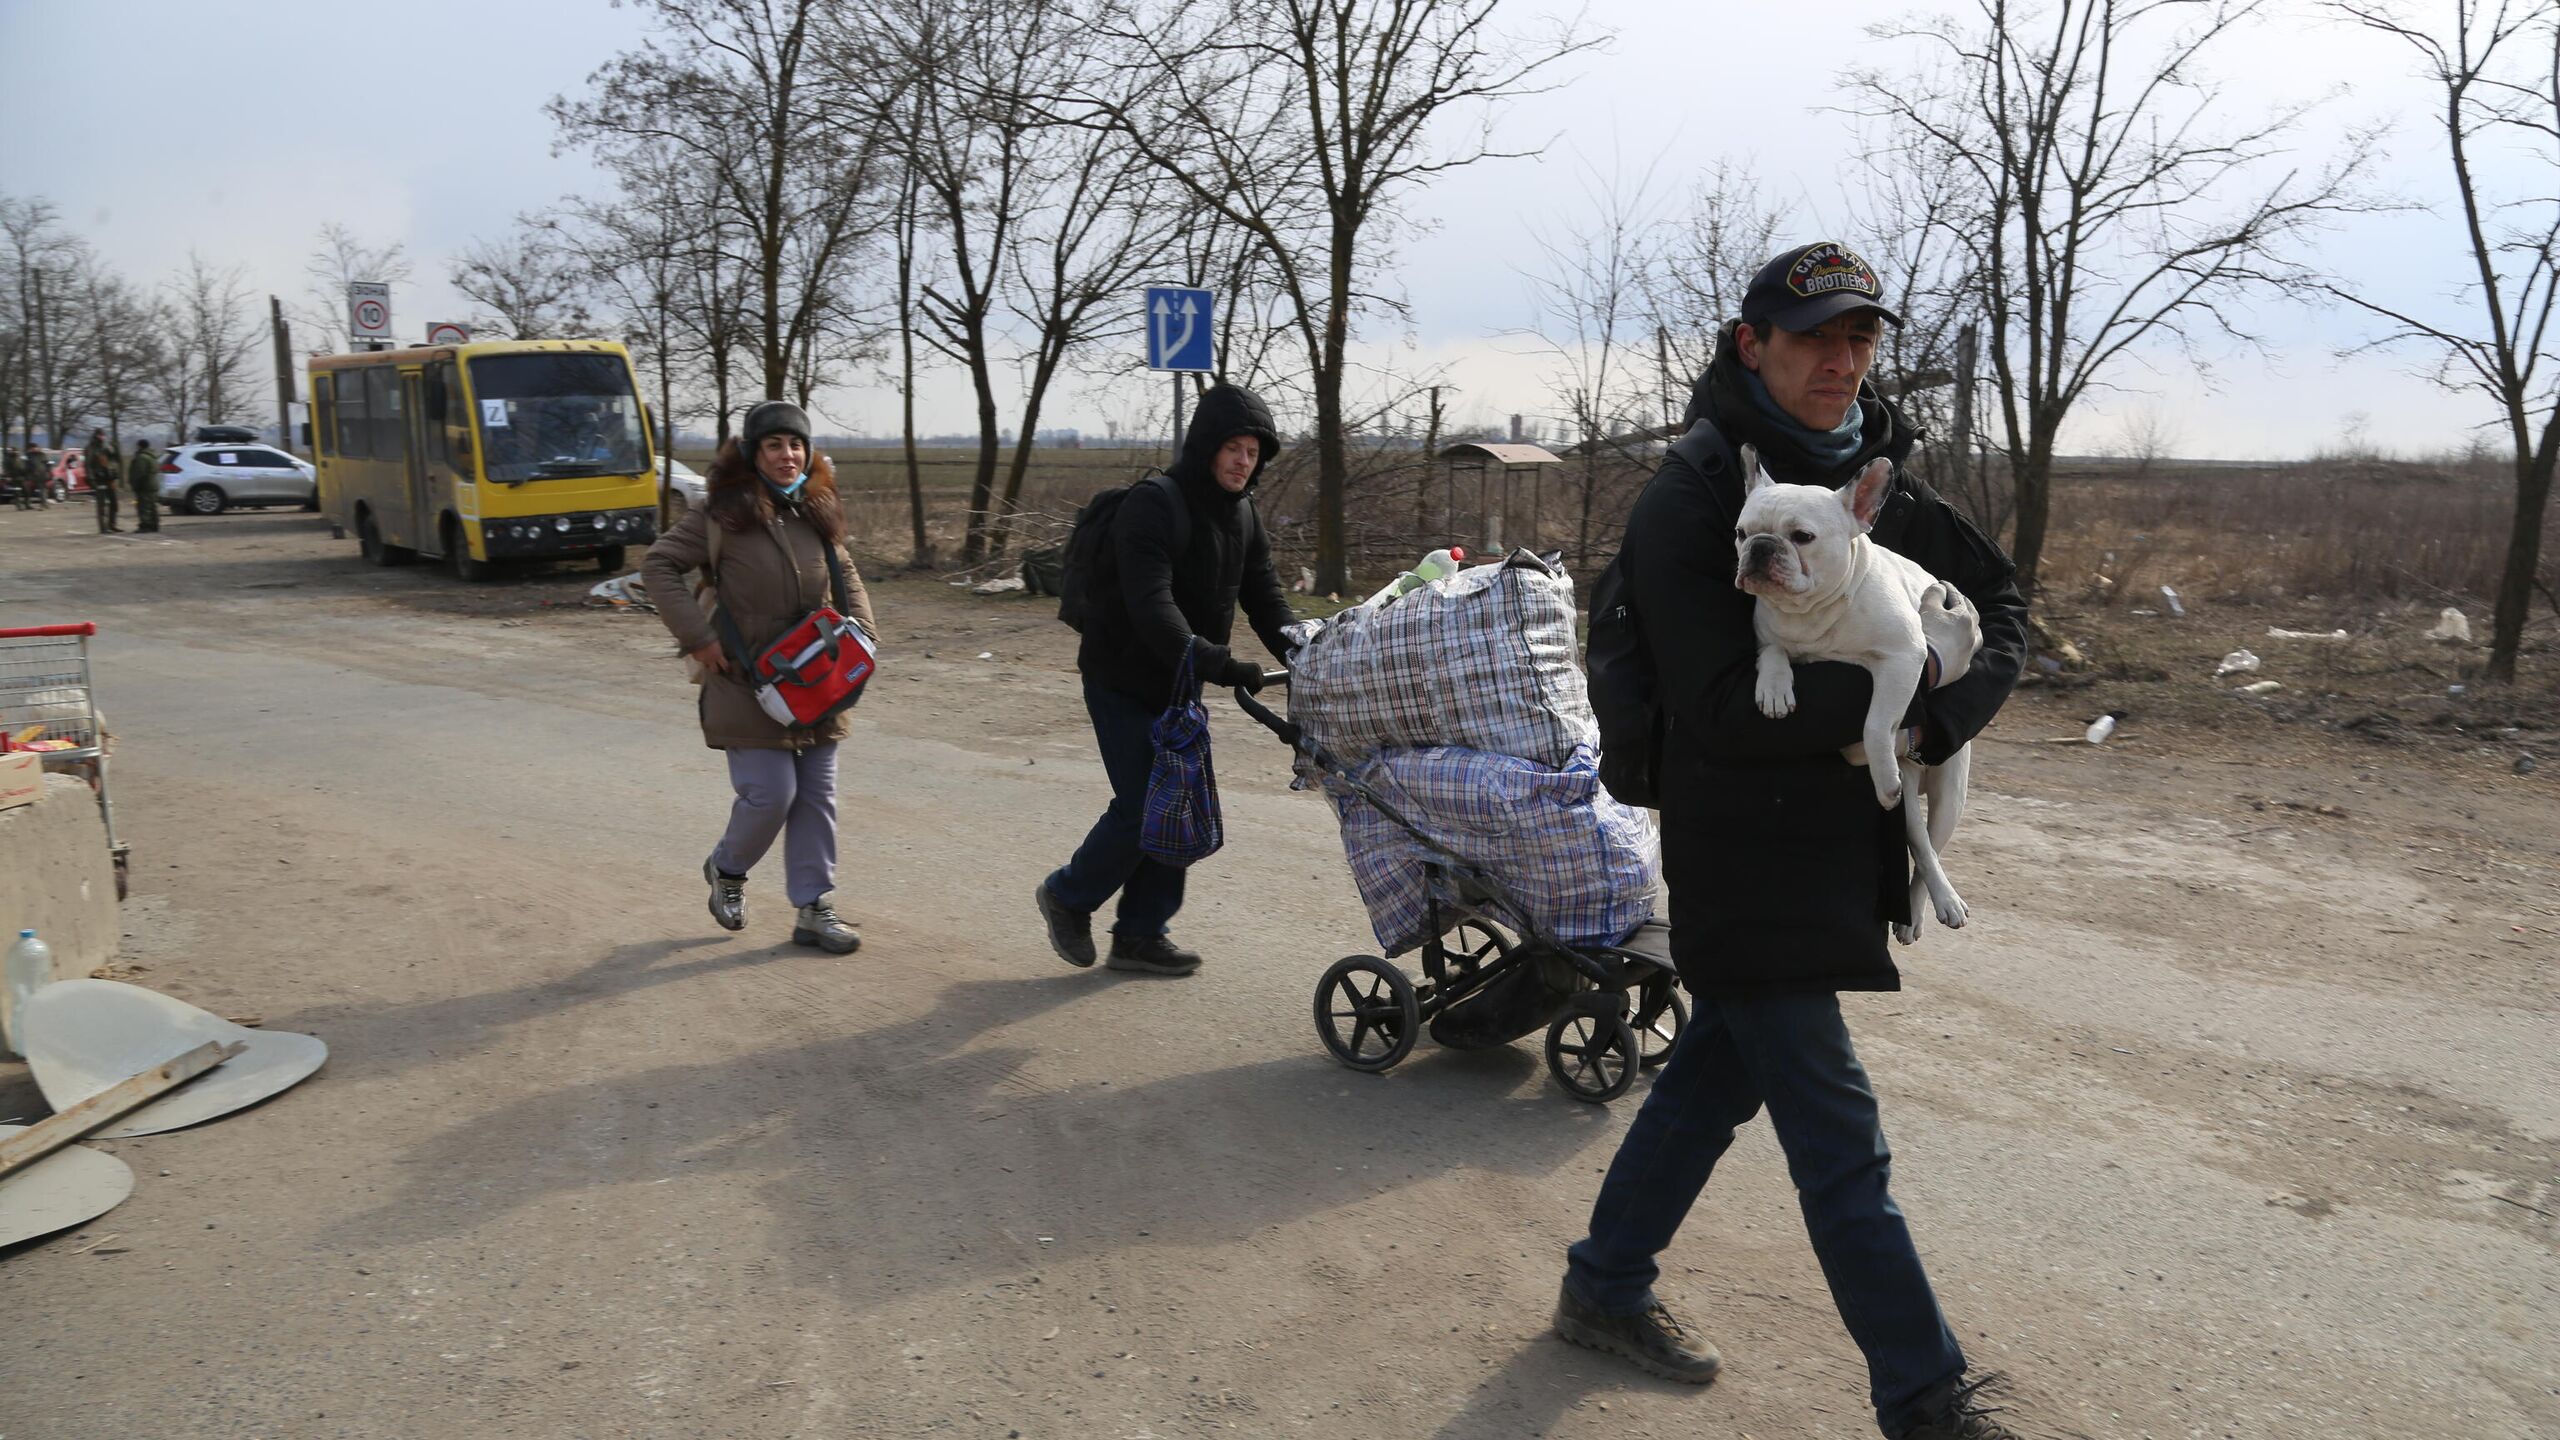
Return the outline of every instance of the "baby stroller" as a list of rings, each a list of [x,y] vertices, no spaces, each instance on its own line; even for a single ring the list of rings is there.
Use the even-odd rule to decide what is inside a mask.
[[[1313,1009],[1317,1035],[1337,1061],[1360,1071],[1383,1072],[1406,1058],[1425,1029],[1444,1048],[1464,1050],[1501,1046],[1544,1028],[1546,1064],[1559,1084],[1576,1099],[1605,1104],[1628,1091],[1640,1072],[1661,1065],[1688,1018],[1670,953],[1668,924],[1650,918],[1612,946],[1567,946],[1552,935],[1493,876],[1434,841],[1302,730],[1238,688],[1236,703],[1327,777],[1363,799],[1435,857],[1426,863],[1430,936],[1419,949],[1424,976],[1419,985],[1397,965],[1377,955],[1349,955],[1329,967],[1316,988]],[[1266,678],[1284,684],[1286,671]]]

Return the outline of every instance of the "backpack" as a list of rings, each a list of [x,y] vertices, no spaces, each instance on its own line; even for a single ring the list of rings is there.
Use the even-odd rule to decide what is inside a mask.
[[[1060,600],[1059,619],[1072,629],[1083,633],[1093,616],[1118,603],[1119,578],[1113,530],[1118,513],[1130,493],[1139,485],[1158,484],[1172,501],[1174,520],[1173,549],[1178,552],[1188,547],[1190,522],[1189,508],[1171,477],[1158,471],[1130,484],[1096,494],[1078,512],[1064,546],[1056,587]]]
[[[1632,806],[1660,808],[1663,760],[1672,717],[1660,694],[1627,566],[1624,544],[1593,585],[1585,657],[1589,694],[1601,736],[1599,777],[1604,788],[1618,801]],[[1670,448],[1703,477],[1713,478],[1731,461],[1730,448],[1710,423],[1702,420]]]

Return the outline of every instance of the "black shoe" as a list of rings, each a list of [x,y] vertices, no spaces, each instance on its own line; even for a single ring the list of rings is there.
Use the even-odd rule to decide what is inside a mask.
[[[1097,957],[1091,933],[1091,912],[1073,910],[1056,899],[1048,890],[1044,880],[1035,890],[1035,903],[1046,927],[1049,943],[1060,958],[1077,967],[1091,967]]]
[[[743,930],[746,922],[743,891],[744,877],[727,875],[717,870],[714,861],[707,858],[704,867],[704,879],[711,886],[708,905],[710,914],[721,927],[732,932]]]
[[[1716,1379],[1721,1367],[1720,1355],[1712,1344],[1692,1334],[1659,1302],[1640,1314],[1610,1317],[1580,1300],[1567,1285],[1561,1288],[1553,1325],[1558,1336],[1571,1344],[1624,1358],[1644,1371],[1670,1380],[1703,1385]]]
[[[1982,1403],[2005,1384],[2006,1377],[1996,1371],[1961,1383],[1951,1383],[1942,1397],[1929,1407],[1926,1418],[1901,1432],[1895,1440],[2025,1440],[2020,1434],[1991,1417],[2002,1412],[2004,1407]]]
[[[1200,968],[1200,955],[1179,948],[1163,935],[1132,939],[1115,935],[1106,964],[1112,970],[1174,977],[1187,976]]]

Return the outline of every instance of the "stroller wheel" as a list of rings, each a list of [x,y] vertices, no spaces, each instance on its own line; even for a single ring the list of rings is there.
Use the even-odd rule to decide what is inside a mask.
[[[1628,1091],[1643,1066],[1636,1030],[1622,1016],[1570,1011],[1550,1024],[1545,1047],[1548,1066],[1559,1083],[1576,1099],[1605,1104]]]
[[[1409,1053],[1421,1028],[1419,1002],[1412,982],[1399,968],[1375,956],[1350,956],[1339,961],[1326,972],[1315,992],[1314,1015],[1318,1036],[1335,1059],[1356,1070],[1379,1072],[1392,1067]]]
[[[1642,1068],[1649,1071],[1663,1064],[1688,1021],[1688,1011],[1675,983],[1669,976],[1662,976],[1644,983],[1640,991],[1640,1001],[1631,1022],[1639,1044]]]

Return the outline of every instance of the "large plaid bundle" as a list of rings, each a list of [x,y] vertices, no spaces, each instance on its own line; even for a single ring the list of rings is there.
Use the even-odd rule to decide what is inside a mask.
[[[1357,777],[1436,843],[1494,877],[1542,924],[1567,944],[1613,944],[1650,916],[1660,873],[1658,836],[1649,814],[1617,802],[1599,786],[1595,750],[1575,749],[1561,770],[1506,755],[1453,747],[1381,752],[1356,769]],[[1331,786],[1351,868],[1383,953],[1393,956],[1429,940],[1426,852],[1407,832],[1339,784]]]
[[[1517,757],[1561,769],[1578,747],[1598,751],[1598,731],[1577,653],[1574,591],[1569,577],[1522,552],[1506,564],[1475,566],[1413,590],[1379,610],[1354,608],[1323,624],[1291,627],[1300,644],[1291,657],[1290,716],[1346,766],[1356,766],[1374,751],[1451,745]]]

